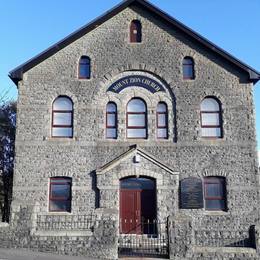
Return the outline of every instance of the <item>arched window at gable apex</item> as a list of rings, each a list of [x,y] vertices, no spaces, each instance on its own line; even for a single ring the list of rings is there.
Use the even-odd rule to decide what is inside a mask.
[[[142,25],[140,21],[138,20],[133,20],[130,25],[130,42],[133,43],[138,43],[142,42]]]

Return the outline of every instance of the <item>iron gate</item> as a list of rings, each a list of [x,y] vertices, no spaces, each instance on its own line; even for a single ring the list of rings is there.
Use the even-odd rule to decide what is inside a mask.
[[[151,220],[144,221],[132,220],[123,219],[125,220],[120,220],[120,232],[122,229],[122,221],[124,221],[124,225],[127,225],[128,222],[131,226],[135,225],[135,230],[140,230],[137,235],[130,232],[127,234],[120,234],[118,244],[119,244],[118,251],[119,257],[125,257],[123,256],[132,257],[142,257],[165,258],[169,258],[169,249],[168,232],[168,228],[167,221],[163,222],[160,222],[156,220],[149,221]]]

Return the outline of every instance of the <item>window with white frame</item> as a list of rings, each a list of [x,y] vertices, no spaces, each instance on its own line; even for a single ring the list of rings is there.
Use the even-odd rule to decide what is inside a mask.
[[[214,97],[206,97],[201,103],[200,107],[201,119],[201,135],[202,137],[211,138],[221,138],[222,136],[222,126],[221,107],[220,102]]]
[[[147,139],[147,110],[146,103],[140,98],[133,98],[128,102],[127,107],[126,123],[127,125],[127,138]]]
[[[52,107],[52,137],[56,137],[71,138],[73,137],[73,103],[71,99],[69,97],[65,96],[58,96],[54,101]]]

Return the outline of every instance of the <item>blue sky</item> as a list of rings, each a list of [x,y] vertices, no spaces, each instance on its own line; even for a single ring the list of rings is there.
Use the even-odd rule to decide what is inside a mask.
[[[77,29],[103,13],[121,1],[119,0],[97,0],[93,1],[85,0],[46,0],[42,1],[28,0],[1,0],[0,5],[1,14],[0,17],[0,34],[1,38],[0,45],[0,94],[8,91],[8,98],[16,98],[17,94],[15,86],[7,76],[9,71],[55,43]],[[215,1],[203,0],[189,1],[177,0],[149,0],[154,4],[227,51],[251,66],[260,71],[260,21],[259,17],[260,9],[260,0],[219,0]],[[256,117],[258,140],[260,140],[260,83],[256,84],[254,93],[256,108]],[[260,150],[260,142],[258,142],[258,150]]]

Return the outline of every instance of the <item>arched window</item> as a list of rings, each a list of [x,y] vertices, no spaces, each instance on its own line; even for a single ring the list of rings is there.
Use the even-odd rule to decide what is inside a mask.
[[[138,138],[143,139],[147,138],[147,110],[145,102],[141,99],[139,98],[132,98],[134,99],[130,100],[127,106],[127,138]]]
[[[221,109],[220,102],[216,99],[212,97],[206,97],[201,103],[200,109],[201,111],[201,133],[202,137],[215,138],[221,138],[222,136],[222,128]]]
[[[194,62],[192,58],[190,57],[185,57],[183,60],[183,79],[193,79],[195,78],[194,67]]]
[[[79,79],[90,79],[91,69],[90,58],[86,56],[82,56],[79,61],[78,75]]]
[[[138,20],[134,20],[131,22],[130,29],[130,42],[133,43],[140,43],[142,40],[142,26],[140,21]]]
[[[205,177],[204,180],[204,193],[205,205],[205,209],[210,210],[226,210],[226,185],[225,178],[221,177]]]
[[[52,112],[52,137],[65,137],[69,138],[73,137],[73,104],[70,98],[69,98],[65,96],[59,96],[61,97],[56,98],[54,102],[53,101]]]
[[[67,177],[52,177],[50,180],[49,201],[49,211],[54,212],[71,212],[71,188],[72,182],[71,178]]]
[[[106,110],[106,138],[111,139],[116,139],[117,137],[117,107],[115,103],[111,102],[110,101],[107,105]]]
[[[163,102],[159,102],[157,106],[156,116],[157,118],[157,138],[160,139],[167,139],[168,137],[168,112],[167,105]]]

